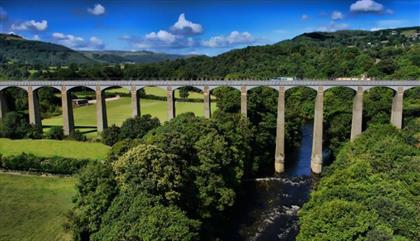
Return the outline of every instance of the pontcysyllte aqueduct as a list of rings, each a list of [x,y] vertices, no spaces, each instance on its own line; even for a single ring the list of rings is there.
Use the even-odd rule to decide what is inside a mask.
[[[355,93],[353,103],[351,134],[351,140],[362,132],[363,104],[363,95],[364,91],[374,87],[387,87],[394,90],[390,122],[398,128],[402,128],[403,106],[403,99],[404,91],[411,88],[420,86],[420,81],[382,81],[378,80],[372,81],[355,80],[345,81],[296,80],[292,81],[268,80],[235,80],[187,81],[142,80],[100,81],[78,80],[80,81],[0,81],[0,119],[8,111],[2,90],[12,87],[22,88],[27,91],[30,123],[37,126],[42,126],[36,90],[42,87],[50,87],[60,90],[62,99],[63,125],[64,132],[67,136],[74,128],[74,123],[72,101],[69,92],[74,87],[86,87],[96,91],[97,131],[103,131],[107,126],[107,119],[104,90],[113,87],[125,87],[131,91],[132,109],[132,116],[140,116],[140,104],[138,92],[142,87],[155,86],[167,90],[167,107],[168,121],[176,115],[175,108],[174,89],[185,86],[190,86],[200,89],[204,95],[204,116],[209,118],[211,113],[210,106],[210,91],[218,87],[227,86],[235,88],[241,91],[241,113],[247,116],[247,91],[256,87],[266,86],[278,90],[277,126],[275,158],[275,170],[278,174],[284,171],[284,153],[285,95],[286,90],[294,87],[305,86],[317,91],[315,107],[311,164],[311,168],[314,173],[320,173],[322,169],[323,99],[325,90],[335,87],[345,87],[353,89]]]

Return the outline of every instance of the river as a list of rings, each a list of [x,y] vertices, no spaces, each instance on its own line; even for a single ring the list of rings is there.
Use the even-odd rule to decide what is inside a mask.
[[[287,156],[285,162],[285,173],[279,177],[257,179],[246,183],[244,187],[248,190],[239,198],[240,202],[236,206],[235,217],[232,221],[232,225],[223,240],[238,241],[284,241],[294,240],[299,230],[297,212],[308,199],[313,185],[317,180],[317,177],[311,174],[310,168],[310,164],[312,144],[312,133],[313,127],[312,123],[307,123],[301,128],[302,136],[300,147]]]

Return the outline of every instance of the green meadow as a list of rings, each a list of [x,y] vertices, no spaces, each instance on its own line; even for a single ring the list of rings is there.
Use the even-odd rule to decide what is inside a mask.
[[[4,138],[0,138],[0,153],[5,156],[16,155],[20,154],[23,152],[39,156],[48,157],[53,156],[57,156],[80,159],[84,159],[101,160],[105,159],[110,148],[102,143],[85,142],[81,142],[66,140],[45,140],[47,139],[38,140],[28,139],[12,140]]]
[[[131,117],[132,112],[131,105],[131,97],[121,97],[120,99],[106,102],[108,125],[116,124],[117,125],[121,125],[124,120]],[[76,128],[82,132],[89,133],[88,136],[92,137],[96,135],[96,104],[74,108],[74,116]],[[145,99],[141,99],[140,102],[141,115],[149,114],[163,122],[167,120],[167,101]],[[204,108],[202,102],[183,102],[177,101],[175,105],[176,113],[178,114],[188,112],[192,112],[199,116],[203,116]],[[62,116],[61,115],[42,120],[42,124],[45,126],[62,126],[63,124]],[[157,87],[146,87],[145,90],[146,94],[158,96],[166,96],[166,91]],[[117,89],[111,89],[106,91],[117,93],[128,93],[128,90],[124,88],[119,88]],[[190,96],[188,98],[202,99],[203,97],[202,93],[190,92]],[[213,112],[216,108],[216,104],[214,101],[211,106]],[[175,96],[179,98],[179,91],[175,90]]]
[[[72,197],[76,192],[74,187],[75,179],[68,177],[49,177],[26,175],[16,175],[4,173],[0,173],[0,240],[11,241],[45,240],[52,241],[71,240],[71,234],[65,232],[63,225],[66,221],[65,213],[71,209],[72,205]]]

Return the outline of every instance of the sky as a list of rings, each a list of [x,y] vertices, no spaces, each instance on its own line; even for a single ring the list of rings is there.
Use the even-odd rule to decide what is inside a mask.
[[[158,52],[181,54],[204,54],[212,56],[234,49],[254,45],[271,44],[294,37],[305,32],[346,30],[350,29],[373,30],[399,27],[420,26],[420,0],[342,0],[336,1],[294,0],[185,0],[181,1],[171,0],[145,0],[133,1],[115,0],[111,1],[105,0],[0,0],[0,32],[5,33],[13,32],[28,39],[58,43],[77,50],[122,50],[129,51],[146,50]]]

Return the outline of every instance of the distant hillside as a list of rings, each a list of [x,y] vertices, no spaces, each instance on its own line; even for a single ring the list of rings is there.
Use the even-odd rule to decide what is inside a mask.
[[[151,63],[163,61],[168,60],[182,59],[191,57],[193,55],[181,55],[160,53],[156,53],[148,51],[83,51],[82,53],[89,58],[90,58],[102,63]]]
[[[309,41],[317,42],[319,44],[323,46],[330,47],[341,46],[366,48],[376,46],[389,46],[402,44],[407,45],[420,42],[420,27],[409,27],[405,28],[388,29],[373,31],[349,30],[345,30],[333,32],[319,32],[305,33],[294,38],[291,40],[300,42]]]
[[[233,50],[214,57],[202,56],[193,56],[189,58],[146,52],[129,52],[117,51],[95,52],[84,52],[84,59],[100,63],[130,63],[123,66],[110,66],[106,64],[91,66],[73,66],[73,68],[50,69],[29,67],[25,69],[10,65],[4,65],[0,71],[0,78],[64,79],[153,79],[157,78],[180,79],[198,79],[202,78],[215,79],[269,79],[284,76],[296,77],[300,79],[308,78],[315,79],[329,79],[366,76],[375,79],[415,79],[420,80],[420,27],[405,28],[370,31],[351,30],[332,32],[320,32],[304,33],[290,40],[285,40],[272,45],[254,46]],[[181,57],[175,60],[155,63],[150,62],[173,57]],[[24,40],[12,40],[19,43]]]
[[[76,51],[61,45],[39,41],[27,40],[17,35],[11,34],[0,34],[0,62],[13,62],[33,65],[35,64],[58,65],[64,65],[72,63],[82,64],[89,63],[108,63],[112,64],[123,63],[153,63],[168,60],[182,59],[190,57],[193,55],[180,55],[160,53],[156,53],[148,51]]]
[[[201,56],[189,58],[188,60],[178,60],[154,66],[155,72],[145,73],[141,71],[141,65],[135,70],[130,70],[130,73],[136,73],[133,78],[151,78],[155,76],[186,79],[205,78],[214,78],[237,79],[252,78],[261,79],[274,78],[282,76],[292,76],[300,78],[331,79],[341,77],[358,77],[365,75],[377,79],[383,78],[410,79],[420,79],[420,27],[405,28],[370,31],[353,30],[332,32],[315,32],[302,34],[290,40],[285,40],[272,45],[258,46],[252,46],[240,49],[236,49],[211,58]],[[168,73],[177,73],[170,76],[164,76]]]
[[[38,41],[26,40],[19,36],[11,34],[0,34],[0,62],[14,62],[26,64],[45,64],[52,65],[74,63],[82,64],[96,62],[88,58],[82,54],[69,48],[56,44]]]

